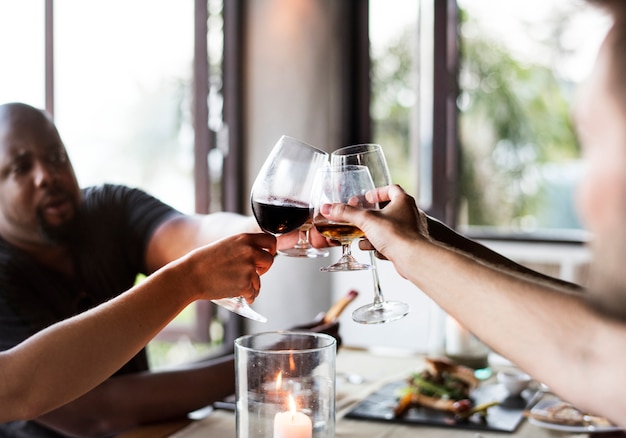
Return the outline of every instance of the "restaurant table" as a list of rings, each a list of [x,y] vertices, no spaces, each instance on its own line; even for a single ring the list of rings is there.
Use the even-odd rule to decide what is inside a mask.
[[[342,348],[337,355],[336,422],[336,437],[345,438],[369,437],[376,438],[400,438],[420,436],[438,438],[568,438],[582,438],[591,436],[595,438],[626,437],[623,432],[601,433],[594,434],[565,432],[544,428],[531,423],[524,419],[514,432],[502,432],[475,430],[417,424],[404,424],[346,418],[346,414],[357,404],[385,384],[406,378],[411,372],[422,369],[424,356],[405,352],[378,350],[366,350]],[[203,418],[158,424],[142,427],[117,436],[119,438],[181,438],[236,437],[235,413],[229,410],[215,409]]]

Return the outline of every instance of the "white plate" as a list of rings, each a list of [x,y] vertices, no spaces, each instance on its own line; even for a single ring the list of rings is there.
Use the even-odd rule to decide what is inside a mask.
[[[617,426],[582,426],[564,425],[543,421],[533,418],[528,418],[529,423],[548,429],[559,431],[577,433],[595,433],[617,431],[623,430],[622,428]],[[559,398],[548,397],[539,401],[530,411],[533,412],[538,413],[557,403],[562,402]]]

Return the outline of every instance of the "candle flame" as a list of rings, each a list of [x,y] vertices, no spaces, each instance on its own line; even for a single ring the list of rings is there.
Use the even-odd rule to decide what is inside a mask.
[[[292,395],[290,393],[288,397],[289,398],[289,402],[290,412],[294,415],[296,411],[296,407],[294,399]]]
[[[290,370],[292,371],[295,370],[295,363],[293,355],[294,354],[290,354],[289,359]]]
[[[279,391],[282,385],[282,371],[279,371],[277,375],[276,382],[276,391]]]

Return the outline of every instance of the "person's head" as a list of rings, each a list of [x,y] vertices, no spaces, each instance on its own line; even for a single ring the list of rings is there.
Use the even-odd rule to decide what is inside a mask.
[[[68,234],[74,228],[73,221],[77,216],[80,199],[80,189],[63,143],[54,124],[45,112],[28,105],[20,103],[9,103],[0,106],[0,235],[11,243],[24,248],[45,244],[62,243]]]
[[[607,9],[613,18],[613,25],[602,45],[592,72],[579,94],[574,113],[580,141],[583,147],[587,170],[578,191],[578,206],[586,226],[593,234],[591,245],[593,257],[589,298],[601,311],[626,320],[626,270],[624,266],[626,259],[626,84],[623,79],[626,73],[626,2],[622,0],[589,0]]]

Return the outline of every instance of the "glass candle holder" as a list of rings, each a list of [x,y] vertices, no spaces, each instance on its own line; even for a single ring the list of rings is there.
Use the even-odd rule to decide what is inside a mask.
[[[238,438],[330,438],[335,436],[335,377],[336,340],[329,335],[309,332],[283,331],[253,334],[241,337],[235,341],[236,393],[236,426]]]

